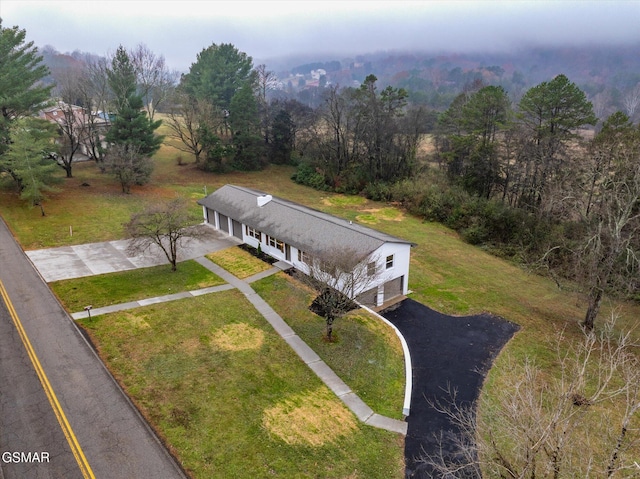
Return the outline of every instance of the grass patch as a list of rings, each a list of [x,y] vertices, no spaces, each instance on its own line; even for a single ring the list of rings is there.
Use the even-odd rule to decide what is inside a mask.
[[[381,221],[401,221],[404,217],[403,213],[396,208],[388,207],[383,208],[370,208],[361,210],[363,214],[359,214],[354,218],[359,222],[371,225],[377,224]]]
[[[281,439],[289,445],[298,445],[321,446],[325,444],[338,442],[340,438],[351,435],[357,428],[357,420],[328,389],[323,387],[291,396],[264,411],[263,424],[268,431]],[[317,413],[323,410],[323,414]]]
[[[78,322],[86,329],[115,376],[194,478],[228,477],[252,479],[256,477],[398,479],[404,477],[402,436],[362,425],[304,364],[238,291],[229,291],[83,320]],[[234,328],[246,331],[259,331],[263,342],[238,349],[222,347],[213,339],[223,330],[228,336]]]
[[[284,273],[279,273],[251,284],[258,294],[269,303],[296,332],[352,389],[362,399],[377,413],[402,420],[402,409],[404,397],[404,367],[403,354],[400,342],[393,330],[381,321],[360,310],[353,311],[334,322],[334,334],[338,341],[329,343],[323,340],[325,329],[325,320],[307,309],[313,300],[314,295]]]
[[[238,247],[231,247],[206,255],[206,257],[216,264],[228,271],[240,279],[246,278],[267,270],[271,268],[271,265],[267,264],[246,251]]]
[[[82,311],[85,306],[90,304],[94,307],[100,307],[159,296],[224,284],[222,279],[193,260],[188,260],[178,264],[176,272],[171,271],[170,265],[165,265],[126,271],[66,280],[62,280],[49,283],[51,288],[68,311],[73,312]]]
[[[323,199],[323,204],[330,206],[346,208],[344,207],[359,207],[366,203],[367,200],[364,197],[351,195],[349,196],[341,194],[336,194],[329,197]]]

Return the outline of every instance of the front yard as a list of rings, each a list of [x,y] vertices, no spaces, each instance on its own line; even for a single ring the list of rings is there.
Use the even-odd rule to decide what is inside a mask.
[[[304,364],[237,290],[233,290],[82,320],[81,325],[90,335],[110,369],[183,465],[196,478],[225,477],[244,478],[267,477],[300,478],[402,478],[404,473],[403,438],[398,435],[363,425]]]

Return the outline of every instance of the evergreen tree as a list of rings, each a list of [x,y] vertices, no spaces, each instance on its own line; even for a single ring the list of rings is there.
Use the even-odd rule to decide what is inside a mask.
[[[270,162],[278,164],[287,164],[291,163],[291,154],[293,149],[294,131],[294,124],[290,115],[286,110],[281,109],[276,115],[273,121],[271,136],[272,141],[270,147],[269,156]]]
[[[154,133],[162,122],[161,120],[151,121],[143,109],[142,99],[136,95],[131,95],[118,112],[114,121],[106,136],[106,141],[112,144],[129,146],[134,147],[139,154],[145,156],[152,156],[160,147],[164,138]]]
[[[550,81],[541,83],[527,91],[519,103],[519,116],[524,129],[528,132],[529,138],[526,153],[522,156],[525,161],[521,168],[526,174],[522,182],[522,190],[519,195],[521,205],[535,208],[541,204],[547,187],[552,179],[565,169],[566,149],[568,142],[577,138],[576,130],[586,125],[595,125],[596,121],[592,103],[587,100],[586,94],[564,75],[560,74]]]
[[[439,129],[443,135],[438,144],[441,153],[446,160],[449,177],[454,181],[460,181],[466,190],[471,193],[489,199],[501,181],[498,142],[497,134],[504,128],[508,117],[509,101],[506,93],[502,87],[487,86],[472,94],[461,94],[440,118]]]
[[[11,28],[3,28],[1,18],[0,21],[0,156],[6,151],[9,139],[9,133],[11,122],[17,118],[31,113],[40,108],[50,95],[51,86],[43,86],[39,83],[48,73],[48,69],[42,63],[42,57],[37,54],[37,48],[33,47],[33,42],[25,43],[26,32],[15,26]]]
[[[42,202],[46,197],[46,193],[55,191],[54,184],[60,180],[54,175],[57,170],[56,163],[51,160],[51,155],[55,147],[53,140],[56,135],[55,126],[43,120],[32,118],[24,118],[13,123],[10,134],[10,145],[8,151],[0,157],[0,171],[6,171],[14,180],[21,197],[33,206],[40,206],[43,216],[45,215]]]
[[[234,154],[233,163],[236,168],[243,170],[253,170],[258,169],[264,166],[265,148],[264,142],[260,134],[260,120],[258,114],[258,104],[252,88],[249,83],[245,83],[234,95],[231,101],[230,106],[229,123],[232,129]]]
[[[111,67],[106,70],[108,83],[115,100],[116,111],[120,111],[126,104],[131,96],[136,93],[136,73],[135,68],[128,54],[122,45],[120,45],[111,61]]]
[[[196,63],[191,64],[189,73],[183,76],[181,86],[190,97],[197,99],[205,99],[221,109],[230,110],[232,99],[236,93],[247,83],[253,89],[256,82],[256,76],[253,70],[252,58],[232,45],[223,43],[219,45],[213,44],[198,54]]]
[[[160,126],[161,120],[151,121],[144,110],[142,98],[136,94],[136,75],[135,68],[127,52],[123,47],[119,46],[107,72],[109,86],[115,96],[116,112],[116,117],[106,136],[107,143],[134,147],[139,155],[151,156],[158,150],[162,142],[163,137],[154,135],[155,130]]]

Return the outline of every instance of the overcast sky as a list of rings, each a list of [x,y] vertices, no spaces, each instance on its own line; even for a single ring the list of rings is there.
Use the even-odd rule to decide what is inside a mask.
[[[529,45],[568,44],[607,44],[640,41],[640,0],[612,1],[603,0],[555,1],[343,1],[178,1],[148,0],[58,1],[0,0],[0,15],[4,27],[16,25],[27,30],[27,38],[39,46],[51,45],[61,52],[80,50],[102,55],[113,52],[120,43],[129,49],[142,42],[155,53],[164,55],[169,67],[187,71],[200,51],[213,43],[231,43],[258,61],[269,63],[269,59],[306,53],[318,53],[318,60],[340,59],[354,54],[390,50],[448,51],[461,53],[480,50],[501,51]]]

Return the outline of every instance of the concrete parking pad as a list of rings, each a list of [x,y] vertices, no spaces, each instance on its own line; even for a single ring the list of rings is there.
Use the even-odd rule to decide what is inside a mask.
[[[155,246],[143,254],[130,255],[127,250],[130,241],[124,240],[27,251],[27,255],[46,282],[75,278],[167,264],[168,260],[160,248]],[[217,231],[205,225],[200,225],[201,237],[186,240],[178,252],[178,260],[183,261],[200,257],[213,252],[239,244],[239,240]]]

